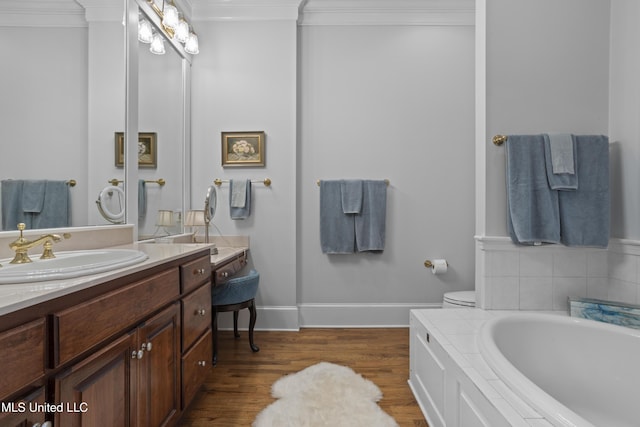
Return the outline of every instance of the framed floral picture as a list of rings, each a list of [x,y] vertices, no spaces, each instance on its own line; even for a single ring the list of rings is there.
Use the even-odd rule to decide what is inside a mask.
[[[157,168],[157,134],[148,132],[144,133],[140,131],[138,142],[138,164],[139,168]],[[124,132],[115,132],[115,161],[116,167],[124,167]]]
[[[265,131],[254,131],[252,132],[222,132],[222,167],[265,167]]]

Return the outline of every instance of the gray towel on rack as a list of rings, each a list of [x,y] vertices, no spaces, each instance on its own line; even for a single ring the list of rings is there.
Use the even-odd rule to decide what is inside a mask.
[[[144,179],[138,179],[138,216],[140,220],[145,219],[147,211],[147,198],[146,183]]]
[[[340,180],[341,188],[341,201],[343,212],[346,214],[356,214],[361,212],[363,199],[363,180]]]
[[[22,210],[26,213],[40,213],[42,210],[44,202],[46,180],[25,180],[22,189]]]
[[[507,224],[512,241],[517,244],[530,245],[545,243],[560,243],[560,225],[558,193],[549,187],[547,180],[544,151],[544,139],[542,135],[509,135],[506,144],[506,150],[507,166],[506,170],[507,192]]]
[[[320,240],[322,252],[328,254],[345,254],[354,253],[355,249],[355,228],[353,215],[348,215],[343,212],[342,204],[341,185],[341,181],[337,180],[332,180],[326,181],[324,180],[320,182]]]
[[[38,214],[32,214],[32,228],[51,228],[66,227],[70,226],[70,210],[69,205],[70,201],[68,184],[63,180],[46,180],[45,193],[42,211]]]
[[[579,166],[577,159],[577,151],[575,148],[575,141],[573,136],[569,134],[561,134],[568,135],[570,147],[566,149],[567,141],[564,137],[558,141],[559,138],[544,134],[545,158],[547,178],[550,188],[554,190],[559,190],[572,191],[578,189],[578,175],[577,170]],[[565,165],[556,169],[556,163]],[[561,170],[570,170],[573,172],[556,172]],[[572,157],[570,162],[565,158],[570,155]],[[566,164],[570,163],[570,167]]]
[[[22,190],[24,182],[23,180],[2,180],[0,184],[1,200],[2,230],[17,230],[17,224],[22,222],[26,224],[24,214],[22,207]]]
[[[362,210],[360,214],[354,216],[355,224],[356,245],[359,252],[368,251],[383,251],[385,246],[386,224],[386,213],[387,183],[382,180],[365,180],[363,183],[363,191]]]
[[[246,205],[247,184],[246,186],[244,180],[230,180],[230,185],[231,201],[230,206],[236,208],[244,208]]]
[[[609,167],[609,150],[608,137],[600,135],[575,136],[578,168],[577,172],[580,185],[576,191],[565,191],[559,192],[559,208],[561,228],[561,240],[564,245],[571,246],[607,247],[609,238],[610,216]]]
[[[230,180],[229,200],[230,206],[230,215],[232,220],[242,220],[247,218],[250,216],[251,198],[251,182],[248,178],[247,180]],[[239,186],[244,187],[245,200],[244,207],[233,207],[233,199],[234,189]]]

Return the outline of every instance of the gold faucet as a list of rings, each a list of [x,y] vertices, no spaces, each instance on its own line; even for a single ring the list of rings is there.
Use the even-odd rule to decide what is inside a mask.
[[[53,242],[58,242],[63,238],[59,235],[55,234],[48,234],[40,236],[37,240],[29,241],[23,237],[23,231],[26,227],[24,223],[19,223],[18,228],[20,235],[18,239],[9,244],[10,247],[15,253],[13,260],[9,263],[14,264],[19,264],[32,262],[27,253],[28,250],[39,245],[43,245],[44,250],[41,259],[47,259],[56,258],[52,250]],[[71,234],[66,233],[62,236],[69,238]]]

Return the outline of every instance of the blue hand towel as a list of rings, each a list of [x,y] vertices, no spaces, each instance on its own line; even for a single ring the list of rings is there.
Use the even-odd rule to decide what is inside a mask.
[[[0,184],[1,200],[2,230],[17,230],[17,223],[26,223],[25,216],[22,207],[22,192],[24,181],[22,180],[2,180]],[[30,224],[26,224],[30,227]]]
[[[51,228],[66,227],[70,226],[70,213],[69,204],[70,200],[69,193],[69,188],[65,180],[47,180],[45,186],[45,193],[42,211],[38,214],[32,214],[32,228]]]
[[[382,180],[365,180],[363,184],[363,189],[362,212],[354,216],[355,222],[356,245],[359,252],[368,251],[383,251],[385,246],[386,222],[387,183]]]
[[[45,190],[45,180],[25,180],[23,184],[22,195],[22,211],[28,213],[40,213],[42,210],[44,202]]]
[[[544,134],[549,141],[552,164],[552,169],[554,174],[575,174],[574,140],[571,134],[562,133],[560,134]]]
[[[578,189],[578,175],[576,172],[579,166],[577,160],[577,152],[575,145],[574,137],[569,135],[571,145],[571,149],[564,149],[562,154],[558,154],[557,151],[561,151],[557,146],[562,146],[566,145],[567,141],[563,139],[562,143],[558,143],[556,138],[556,154],[554,156],[554,142],[551,135],[544,134],[545,157],[547,178],[550,188],[554,190],[563,190],[570,191]],[[571,167],[567,166],[568,160],[564,159],[569,151],[571,156]],[[555,167],[555,161],[563,164],[567,167],[558,168]],[[572,170],[572,172],[556,172],[556,170]],[[564,160],[558,160],[561,156]]]
[[[247,218],[250,216],[251,198],[251,181],[247,179],[248,180],[230,180],[229,202],[230,204],[230,216],[232,220],[242,220]],[[244,188],[245,200],[244,207],[233,207],[233,195],[236,190],[236,186],[243,186]]]
[[[560,225],[558,192],[550,189],[547,180],[544,151],[544,139],[542,135],[510,135],[507,140],[506,145],[507,168],[506,172],[507,190],[507,224],[512,241],[517,244],[530,245],[544,243],[560,243]]]
[[[568,246],[608,247],[610,220],[609,164],[609,150],[608,137],[600,135],[590,135],[580,136],[576,135],[577,163],[579,167],[577,171],[580,187],[575,191],[565,191],[559,192],[559,208],[561,228],[561,242]]]
[[[144,179],[139,179],[138,184],[138,216],[140,220],[145,219],[147,211],[147,200],[146,183]]]
[[[341,201],[344,214],[356,214],[361,212],[363,197],[363,180],[341,180]]]
[[[247,186],[245,180],[231,180],[230,184],[231,200],[230,207],[239,208],[244,208],[246,205]]]
[[[328,254],[343,254],[354,253],[355,249],[355,234],[354,215],[347,215],[342,211],[341,181],[333,180],[326,181],[324,180],[320,182],[320,240],[322,252]]]

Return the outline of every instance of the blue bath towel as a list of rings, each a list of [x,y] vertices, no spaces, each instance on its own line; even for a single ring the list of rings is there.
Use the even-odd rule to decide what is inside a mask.
[[[575,148],[575,139],[573,135],[565,134],[570,140],[568,141],[564,138],[560,138],[555,136],[544,134],[545,157],[547,178],[550,188],[556,190],[572,191],[578,189],[578,175],[577,171],[579,166],[577,159],[577,151]],[[566,159],[570,155],[571,161]],[[573,172],[560,172],[569,170]],[[570,143],[570,148],[565,147]]]
[[[341,181],[337,180],[324,180],[320,182],[320,240],[322,252],[328,254],[346,254],[355,252],[355,230],[354,215],[348,215],[343,212],[342,204],[341,185]]]
[[[17,223],[26,223],[24,213],[22,207],[22,191],[24,180],[2,180],[0,185],[2,216],[2,230],[17,230]]]
[[[559,192],[559,206],[561,229],[561,242],[568,246],[608,247],[610,220],[609,164],[609,150],[608,137],[600,135],[590,135],[580,136],[575,136],[577,156],[579,188],[575,191],[565,191]]]
[[[22,210],[26,213],[39,213],[42,211],[44,202],[46,182],[45,180],[25,180],[22,189]]]
[[[363,184],[363,189],[362,212],[354,216],[355,224],[356,245],[358,252],[369,251],[383,251],[385,246],[386,222],[387,183],[382,180],[365,180]]]
[[[146,183],[144,179],[139,179],[138,184],[138,216],[140,220],[145,219],[147,211],[147,200]]]
[[[512,240],[515,244],[531,245],[543,243],[560,243],[560,223],[558,193],[550,188],[547,180],[544,150],[544,140],[543,135],[510,135],[507,140],[506,145],[507,167],[506,171],[507,191],[507,220],[509,232]]]
[[[363,180],[341,180],[341,201],[344,214],[356,214],[361,212],[363,199]]]
[[[70,226],[70,206],[69,187],[65,180],[47,180],[45,186],[45,193],[42,211],[38,214],[32,214],[32,228],[51,228],[66,227]]]
[[[229,200],[230,208],[230,216],[232,220],[242,220],[247,218],[250,216],[251,200],[251,181],[248,179],[244,180],[230,180]],[[237,186],[244,186],[245,201],[243,207],[237,207],[233,206],[233,197],[234,191],[237,191]]]

